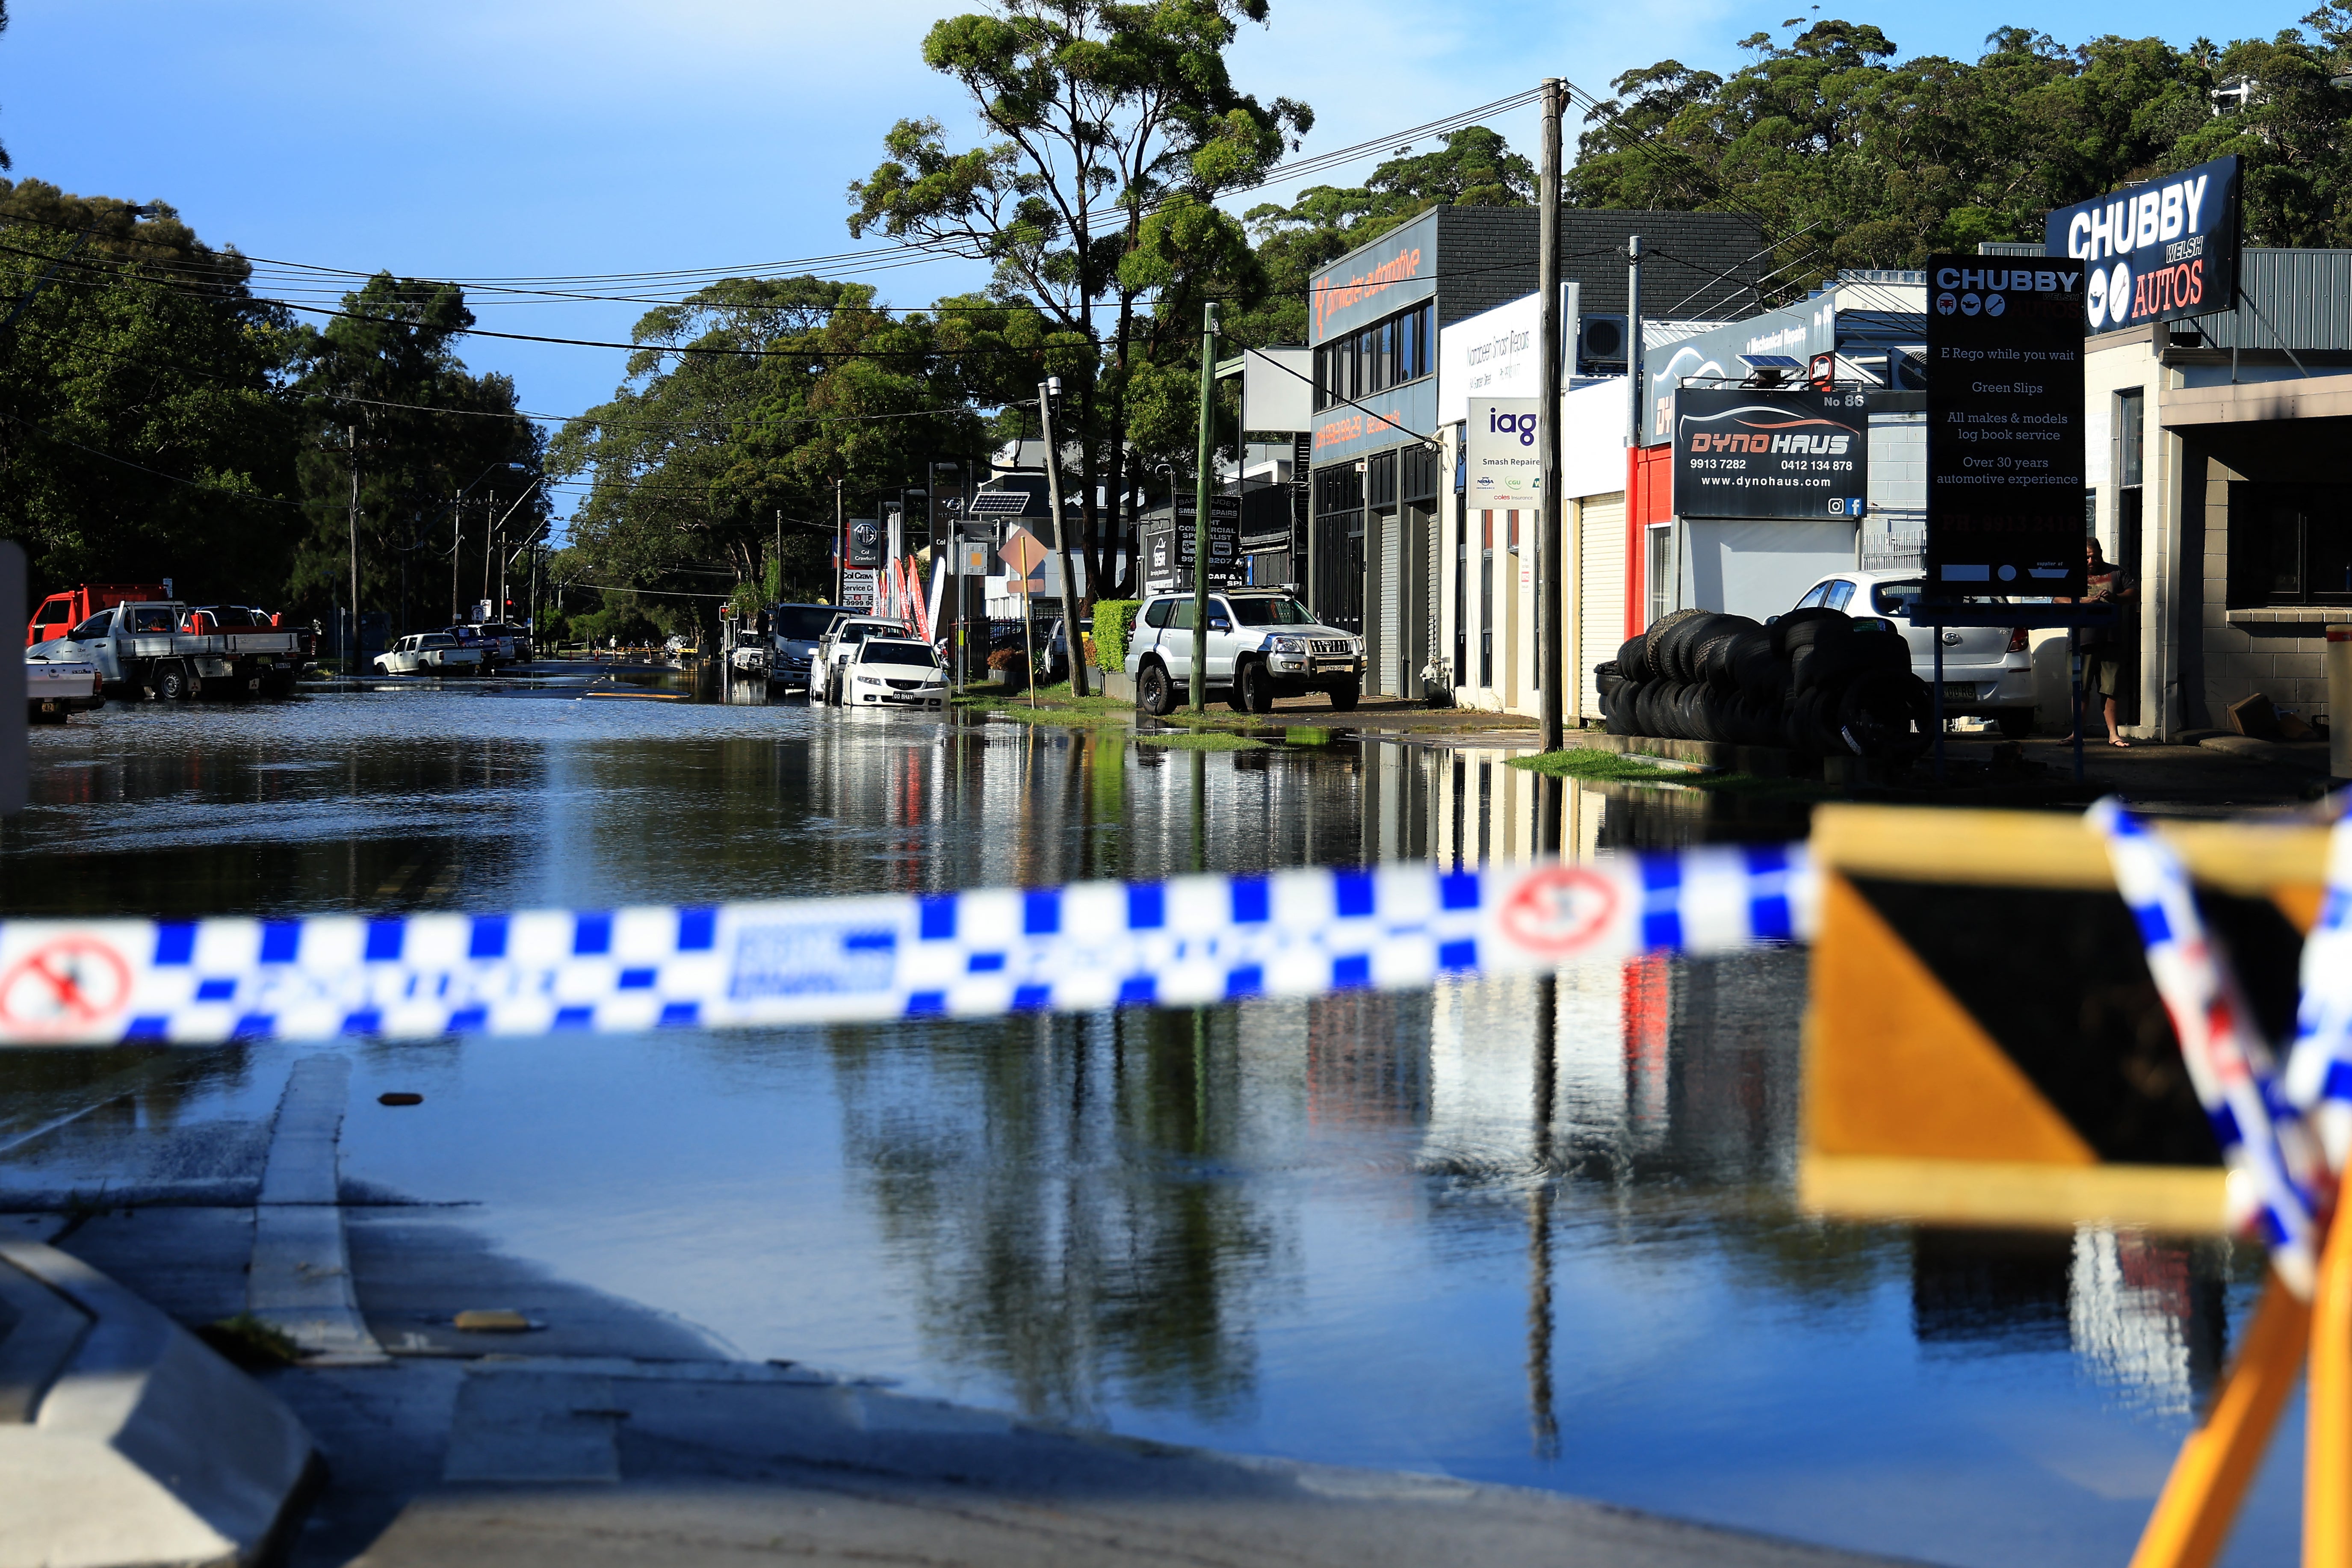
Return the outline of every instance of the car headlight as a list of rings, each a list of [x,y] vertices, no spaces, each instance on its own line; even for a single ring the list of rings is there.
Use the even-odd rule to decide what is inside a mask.
[[[1300,637],[1268,637],[1264,646],[1266,651],[1288,655],[1301,655],[1307,651],[1307,640]]]

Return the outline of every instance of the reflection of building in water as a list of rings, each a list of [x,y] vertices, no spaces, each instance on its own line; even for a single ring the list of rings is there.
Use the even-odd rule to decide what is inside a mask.
[[[1306,1005],[1307,1117],[1311,1126],[1320,1129],[1419,1128],[1428,1117],[1431,1100],[1431,998],[1427,993],[1355,992],[1312,999]]]
[[[2164,1415],[2188,1414],[2213,1380],[2223,1356],[2225,1337],[2223,1260],[2219,1244],[2201,1249],[2216,1256],[2200,1260],[2193,1244],[2153,1239],[2141,1233],[2085,1226],[2074,1235],[2069,1281],[2069,1326],[2072,1347],[2097,1376]]]
[[[1537,811],[1538,775],[1508,764],[1514,752],[1479,748],[1381,748],[1401,755],[1393,770],[1381,769],[1373,777],[1385,780],[1391,771],[1410,775],[1385,786],[1389,796],[1377,800],[1369,782],[1365,812],[1366,859],[1431,858],[1447,866],[1533,860],[1538,854]],[[1602,817],[1612,800],[1603,793],[1570,786],[1565,788],[1561,843],[1569,858],[1590,858],[1601,839]],[[1385,799],[1397,801],[1392,823]]]
[[[2211,1384],[2225,1352],[2227,1249],[2223,1244],[2151,1237],[2142,1233],[2084,1226],[2073,1232],[2016,1232],[1923,1227],[1913,1240],[1914,1331],[1922,1346],[2043,1353],[2071,1350],[2095,1377],[2157,1413],[2187,1414]]]

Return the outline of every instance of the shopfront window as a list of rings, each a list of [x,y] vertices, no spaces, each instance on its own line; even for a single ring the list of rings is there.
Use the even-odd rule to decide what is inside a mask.
[[[1647,624],[1654,625],[1666,615],[1672,607],[1674,564],[1672,526],[1653,526],[1647,531]]]
[[[2238,481],[2230,485],[2229,606],[2234,608],[2352,605],[2352,486],[2288,485]]]

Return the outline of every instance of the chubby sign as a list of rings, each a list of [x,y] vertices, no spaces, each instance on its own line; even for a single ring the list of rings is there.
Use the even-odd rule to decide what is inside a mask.
[[[1867,454],[1866,395],[1862,390],[1804,392],[1685,388],[1677,391],[1674,431],[1674,508],[1678,516],[1759,519],[1861,518],[1866,509]]]
[[[2096,333],[2151,321],[2231,310],[2237,305],[2240,159],[2232,155],[2053,212],[2046,221],[2045,251],[2082,264],[2086,273],[2084,309],[2087,331]]]
[[[1928,360],[1926,564],[1933,600],[1996,595],[2079,597],[2083,594],[2084,490],[2083,263],[2062,261],[2033,268],[1971,255],[1930,258],[1927,342]]]

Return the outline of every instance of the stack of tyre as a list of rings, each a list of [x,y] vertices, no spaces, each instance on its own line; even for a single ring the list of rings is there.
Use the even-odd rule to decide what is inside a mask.
[[[1788,748],[1811,755],[1909,756],[1925,745],[1931,719],[1927,685],[1912,673],[1907,643],[1882,621],[1857,623],[1841,611],[1810,606],[1790,612],[1767,626],[1745,616],[1687,608],[1662,618],[1594,671],[1608,730],[1611,733]]]

